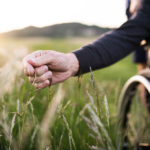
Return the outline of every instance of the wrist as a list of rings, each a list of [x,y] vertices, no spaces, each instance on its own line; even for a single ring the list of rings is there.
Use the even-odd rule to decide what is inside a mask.
[[[79,68],[79,62],[77,58],[74,53],[68,53],[67,55],[69,59],[70,65],[69,69],[70,71],[71,76],[75,76],[78,72]]]

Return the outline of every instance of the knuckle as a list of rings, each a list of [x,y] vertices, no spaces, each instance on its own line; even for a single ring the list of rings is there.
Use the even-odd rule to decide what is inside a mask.
[[[42,50],[38,50],[35,52],[40,52]]]

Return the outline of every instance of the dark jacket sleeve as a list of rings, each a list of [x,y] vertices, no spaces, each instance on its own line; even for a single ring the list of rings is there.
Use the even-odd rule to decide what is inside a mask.
[[[85,46],[73,52],[76,56],[79,61],[80,69],[82,73],[85,73],[90,71],[89,66],[94,70],[109,66],[110,65],[125,57],[138,47],[139,47],[140,43],[142,40],[150,37],[150,0],[144,0],[141,6],[137,11],[135,15],[132,16],[131,19],[126,22],[116,30],[109,32],[101,36],[101,37],[91,44]]]

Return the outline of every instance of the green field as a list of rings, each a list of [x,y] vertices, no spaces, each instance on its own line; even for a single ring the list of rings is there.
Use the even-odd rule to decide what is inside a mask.
[[[116,140],[117,140],[116,121],[118,109],[119,97],[121,90],[126,81],[132,76],[136,74],[136,65],[132,63],[132,57],[131,55],[123,59],[117,63],[109,67],[99,70],[93,72],[96,90],[98,97],[95,96],[92,88],[94,88],[89,80],[91,78],[90,73],[88,73],[79,78],[77,77],[73,77],[62,83],[62,89],[59,84],[42,90],[36,91],[28,81],[27,77],[23,76],[23,68],[20,60],[28,53],[38,50],[54,50],[66,53],[75,50],[84,45],[94,40],[94,38],[73,38],[59,39],[37,38],[32,38],[24,39],[0,39],[0,62],[1,72],[0,81],[1,79],[0,88],[3,89],[0,93],[0,114],[1,118],[0,125],[0,150],[10,149],[13,150],[34,150],[38,149],[71,150],[80,150],[95,149],[90,146],[100,147],[98,148],[100,149],[104,148],[110,150],[109,145],[116,149],[117,145]],[[95,106],[98,108],[98,113],[95,112],[105,127],[112,142],[110,142],[100,126],[98,126],[98,123],[93,127],[96,133],[88,127],[95,123],[92,119],[89,107],[95,110],[86,91],[93,97]],[[106,94],[109,110],[109,128],[108,125],[108,116],[106,116],[107,112],[105,109],[104,98]],[[53,101],[58,101],[55,99],[61,99],[61,102],[57,104],[56,110]],[[100,136],[97,132],[101,133],[102,138],[100,142]],[[85,105],[87,107],[84,112]],[[19,78],[23,79],[21,82]],[[97,107],[97,101],[99,104]],[[33,100],[30,98],[34,97]],[[87,121],[91,120],[91,122]]]

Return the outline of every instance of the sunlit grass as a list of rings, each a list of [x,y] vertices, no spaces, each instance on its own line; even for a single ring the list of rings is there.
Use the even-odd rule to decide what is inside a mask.
[[[114,149],[117,147],[116,142],[116,130],[115,130],[117,118],[117,108],[120,92],[123,85],[127,79],[136,73],[136,66],[132,64],[130,56],[110,67],[94,72],[90,74],[83,75],[78,81],[77,77],[71,78],[63,83],[63,89],[60,90],[58,85],[53,86],[53,96],[51,95],[49,87],[43,90],[35,91],[34,87],[29,83],[27,78],[23,74],[23,69],[21,59],[28,53],[41,49],[51,49],[67,53],[68,52],[77,49],[85,44],[89,43],[89,39],[85,40],[77,39],[42,39],[18,39],[7,41],[14,44],[12,46],[8,46],[6,41],[1,45],[2,51],[1,56],[4,58],[2,62],[0,61],[1,66],[0,83],[0,100],[1,104],[0,109],[1,118],[0,125],[0,149],[13,149],[18,150],[29,149],[52,149],[57,150],[66,149],[95,149],[93,148],[102,149]],[[28,51],[22,47],[21,45],[28,47]],[[5,49],[5,56],[3,53]],[[13,53],[12,50],[16,50]]]

